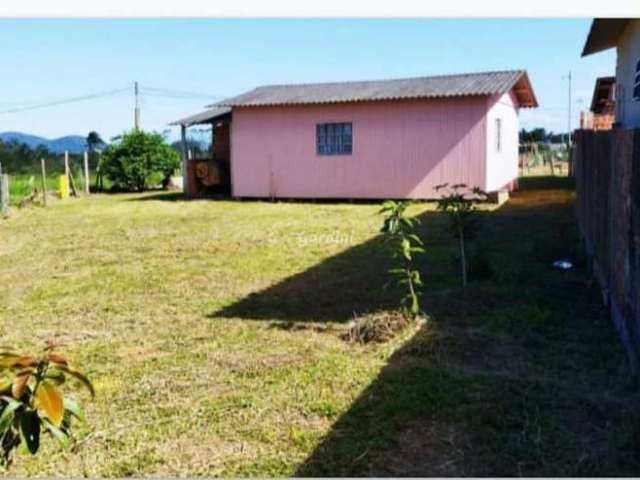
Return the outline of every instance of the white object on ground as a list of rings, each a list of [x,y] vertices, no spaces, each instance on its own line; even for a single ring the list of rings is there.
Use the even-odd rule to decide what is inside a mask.
[[[553,267],[565,270],[571,269],[573,265],[570,261],[566,260],[558,260],[553,263]]]

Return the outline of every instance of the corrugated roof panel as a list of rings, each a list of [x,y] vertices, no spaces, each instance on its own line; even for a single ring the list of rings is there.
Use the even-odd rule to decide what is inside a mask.
[[[183,125],[188,126],[205,123],[209,123],[218,118],[227,114],[231,112],[231,107],[216,107],[205,111],[182,119],[171,122],[169,125]]]
[[[473,95],[490,95],[507,92],[518,83],[523,83],[523,87],[529,94],[526,99],[521,100],[521,106],[538,106],[527,76],[526,71],[522,70],[506,71],[451,75],[390,80],[364,81],[309,84],[262,86],[248,92],[225,100],[216,105],[222,106],[237,107],[350,102],[462,96]]]

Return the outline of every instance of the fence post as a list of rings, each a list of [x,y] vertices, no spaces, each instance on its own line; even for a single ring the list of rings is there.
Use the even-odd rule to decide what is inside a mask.
[[[42,194],[43,204],[46,208],[47,204],[47,200],[46,183],[46,172],[45,159],[41,157],[41,162],[42,184]]]
[[[89,179],[90,177],[89,172],[89,168],[88,153],[86,150],[84,153],[84,164],[85,188],[85,192],[88,196],[90,194],[90,190]]]
[[[0,211],[3,215],[7,215],[9,212],[9,178],[8,174],[0,174]]]

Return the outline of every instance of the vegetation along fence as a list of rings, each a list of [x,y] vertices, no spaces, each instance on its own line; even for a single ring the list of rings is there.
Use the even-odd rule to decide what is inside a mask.
[[[610,306],[612,317],[628,353],[634,376],[640,377],[640,297],[638,293],[640,286],[640,130],[621,130],[602,131],[602,132],[582,130],[576,131],[572,157],[573,168],[576,181],[577,205],[577,217],[586,250],[592,261],[594,275],[601,285],[605,301]]]

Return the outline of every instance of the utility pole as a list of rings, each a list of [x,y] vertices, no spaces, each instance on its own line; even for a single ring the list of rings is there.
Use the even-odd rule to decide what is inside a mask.
[[[572,91],[572,80],[571,71],[569,71],[568,76],[568,133],[567,144],[570,148],[571,144],[571,113]]]
[[[138,82],[136,81],[134,85],[135,102],[134,119],[134,128],[135,130],[139,130],[140,126],[140,114],[139,95]]]

